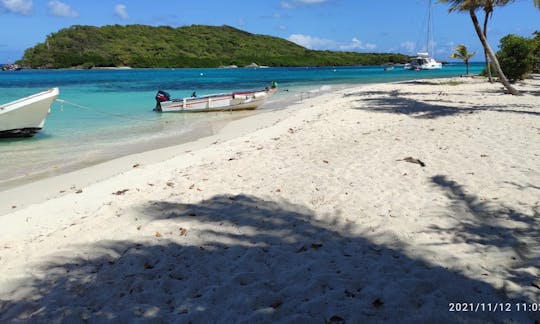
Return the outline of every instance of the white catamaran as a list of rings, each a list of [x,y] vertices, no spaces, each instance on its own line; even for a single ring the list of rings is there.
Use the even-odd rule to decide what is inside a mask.
[[[442,63],[437,61],[429,55],[430,50],[433,54],[433,49],[432,28],[433,30],[432,21],[432,4],[431,0],[429,2],[428,18],[428,22],[426,48],[426,52],[417,53],[417,56],[404,66],[405,69],[410,70],[427,70],[442,69]]]

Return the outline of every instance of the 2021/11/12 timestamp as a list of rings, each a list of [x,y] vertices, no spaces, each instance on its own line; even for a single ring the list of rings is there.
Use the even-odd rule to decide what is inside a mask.
[[[526,302],[518,303],[477,303],[467,303],[463,302],[461,303],[449,303],[448,307],[449,312],[540,312],[540,303],[524,303]]]

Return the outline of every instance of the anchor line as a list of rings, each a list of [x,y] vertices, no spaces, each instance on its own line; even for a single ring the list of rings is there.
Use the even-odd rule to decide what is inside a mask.
[[[73,106],[84,110],[91,111],[105,115],[122,119],[126,119],[140,121],[155,121],[155,119],[151,119],[139,118],[123,114],[120,114],[112,113],[101,110],[86,106],[81,105],[64,99],[56,99],[57,102],[61,103],[61,110],[63,110],[63,105],[65,104]]]

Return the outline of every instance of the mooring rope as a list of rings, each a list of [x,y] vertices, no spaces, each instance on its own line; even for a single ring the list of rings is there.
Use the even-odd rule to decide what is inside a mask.
[[[125,119],[140,121],[155,121],[155,119],[148,119],[135,117],[123,114],[112,113],[98,109],[97,109],[90,107],[81,105],[64,99],[56,99],[57,102],[61,103],[61,110],[63,110],[63,105],[66,104],[79,108],[84,110],[91,111],[105,115],[118,118]]]

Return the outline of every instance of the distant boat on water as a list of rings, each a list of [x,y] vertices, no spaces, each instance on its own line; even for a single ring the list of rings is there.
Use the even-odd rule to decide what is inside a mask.
[[[19,65],[15,64],[4,64],[1,69],[3,70],[1,71],[16,71],[21,70],[21,67]]]
[[[43,127],[47,116],[50,111],[50,107],[52,103],[59,95],[59,88],[54,88],[14,101],[10,102],[6,104],[0,105],[0,137],[4,138],[9,137],[30,137],[41,130]]]
[[[432,31],[432,4],[431,0],[429,0],[428,19],[427,37],[426,44],[426,52],[421,52],[417,53],[417,57],[411,60],[409,63],[405,64],[404,68],[408,70],[429,70],[442,69],[442,63],[437,61],[430,56],[429,51],[433,52],[433,43],[431,29]]]
[[[406,64],[404,68],[408,70],[427,70],[442,69],[442,64],[441,62],[437,62],[434,58],[430,57],[428,53],[426,52],[424,53],[417,53],[417,57],[411,60],[411,62]]]
[[[271,86],[264,89],[226,93],[213,94],[197,97],[195,91],[191,97],[178,99],[171,99],[169,93],[160,90],[156,95],[156,106],[154,110],[160,112],[200,112],[223,111],[246,110],[252,110],[257,108],[266,102],[277,90],[277,83],[273,82]]]

